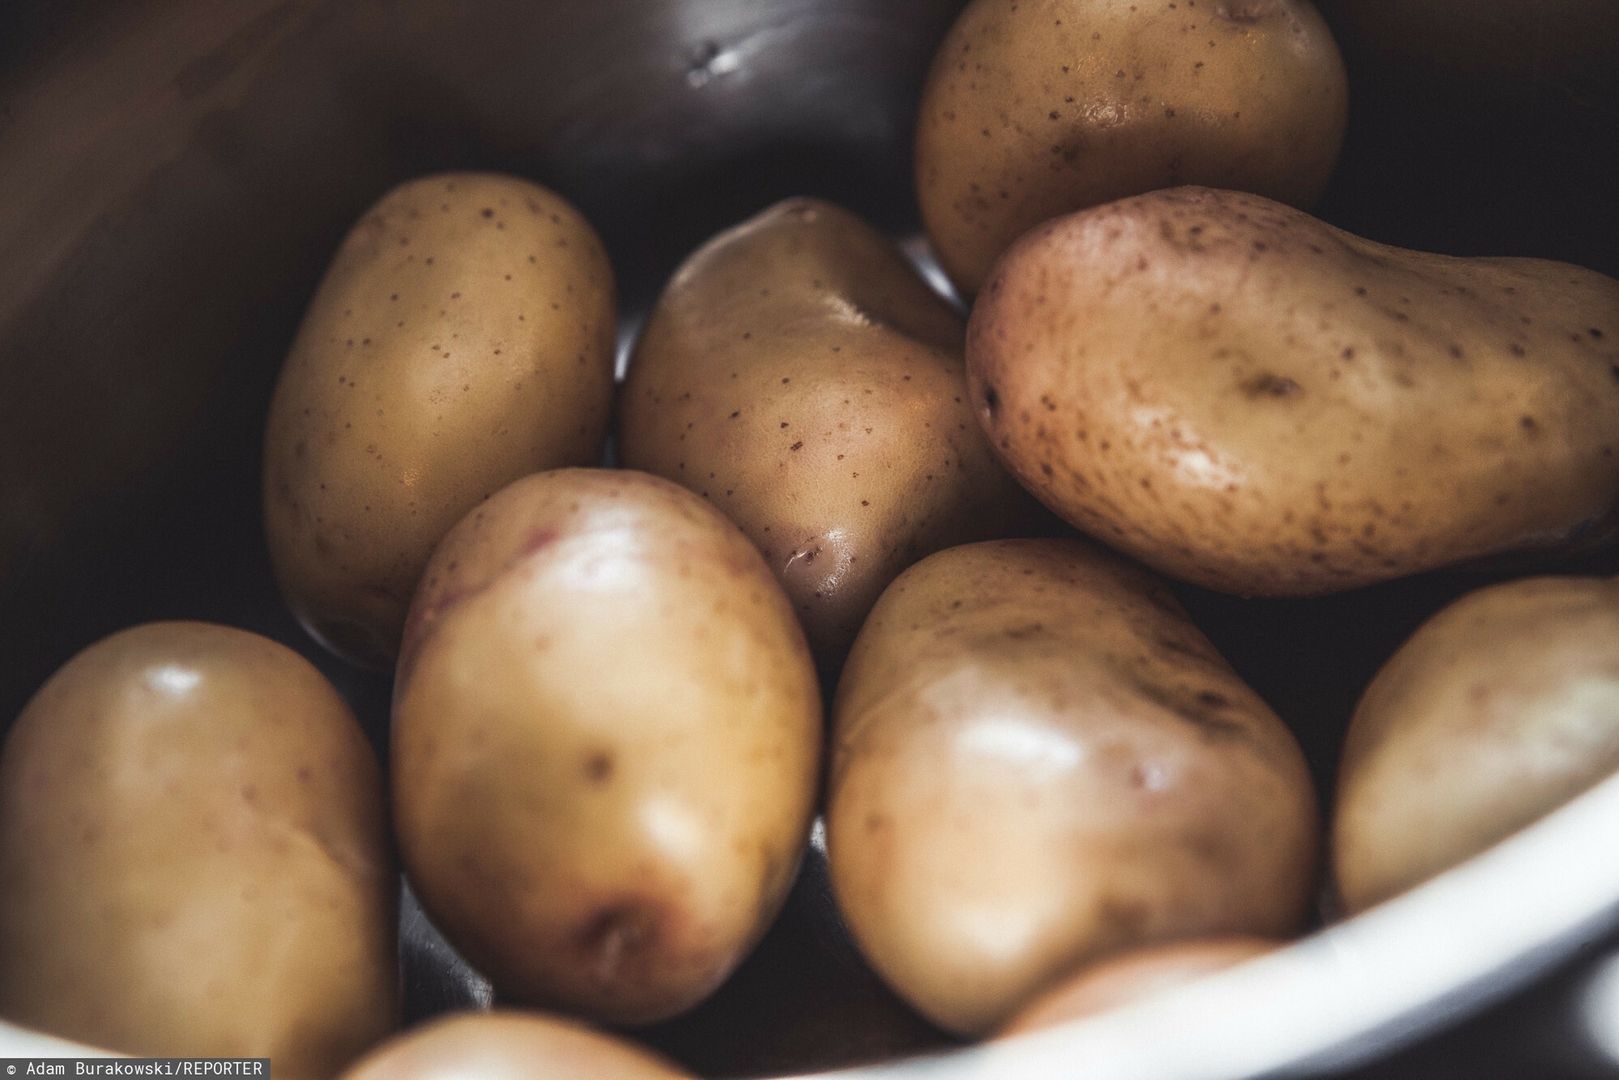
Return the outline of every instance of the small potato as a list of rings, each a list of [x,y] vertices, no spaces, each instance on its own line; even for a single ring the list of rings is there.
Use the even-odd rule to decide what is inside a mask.
[[[858,637],[837,691],[827,813],[829,859],[838,902],[864,954],[902,997],[943,1028],[967,1035],[991,1031],[1062,974],[1118,950],[1188,936],[1236,933],[1283,935],[1297,928],[1309,905],[1317,842],[1316,806],[1304,760],[1290,733],[1192,625],[1162,583],[1098,548],[1075,540],[993,541],[951,549],[919,562],[889,586]]]
[[[379,765],[345,703],[312,665],[283,646],[246,632],[205,623],[153,623],[115,634],[74,657],[37,692],[9,732],[0,769],[0,1015],[57,1035],[141,1056],[270,1057],[277,1077],[329,1077],[391,1029],[397,1017],[396,907],[399,881],[391,859]]]
[[[1000,1032],[1002,1038],[1079,1020],[1177,987],[1271,951],[1280,944],[1273,940],[1246,936],[1231,936],[1174,942],[1128,951],[1084,968],[1047,990],[1018,1012]]]
[[[620,442],[624,461],[696,490],[727,513],[758,546],[790,595],[823,668],[834,671],[878,593],[900,570],[925,554],[952,544],[1015,532],[1033,521],[1034,505],[997,464],[966,404],[959,316],[932,291],[889,241],[851,213],[815,199],[783,201],[707,244],[689,258],[667,287],[636,347],[620,402]]]
[[[596,1031],[575,1021],[534,1013],[501,1010],[490,1013],[465,1013],[439,1019],[399,1036],[374,1051],[344,1075],[345,1080],[532,1080],[598,1077],[609,1080],[681,1080],[689,1075],[625,1040]]]
[[[502,490],[457,525],[436,550],[412,609],[395,689],[392,753],[396,828],[404,863],[426,911],[504,999],[555,1007],[618,1024],[650,1022],[683,1011],[713,991],[755,944],[784,901],[807,840],[822,738],[819,695],[811,660],[787,601],[748,539],[707,503],[672,483],[631,471],[560,470],[524,478]]]
[[[1588,578],[1535,578],[1481,589],[1454,603],[1429,620],[1381,669],[1355,710],[1341,760],[1333,834],[1333,862],[1337,886],[1346,910],[1357,913],[1470,858],[1619,769],[1619,581]]]
[[[409,601],[435,543],[469,508],[511,480],[546,467],[597,464],[603,451],[613,384],[614,279],[601,243],[585,219],[553,192],[515,178],[483,174],[448,174],[411,181],[391,191],[356,224],[337,253],[305,316],[272,398],[264,447],[264,515],[271,559],[284,596],[309,632],[334,652],[364,667],[386,668],[396,654]]]
[[[1072,524],[1176,578],[1238,594],[1305,595],[1340,590],[1504,553],[1567,554],[1613,536],[1619,493],[1619,282],[1566,264],[1524,259],[1459,259],[1391,248],[1351,236],[1289,208],[1253,195],[1191,188],[1157,192],[1053,221],[1026,236],[1004,258],[971,317],[967,354],[973,402],[1003,461],[1026,486]]]
[[[1297,205],[1313,204],[1332,174],[1345,131],[1348,89],[1343,64],[1326,24],[1307,0],[1152,0],[974,0],[962,13],[935,57],[920,106],[915,149],[917,196],[929,237],[951,279],[968,295],[979,291],[994,261],[1022,232],[1051,217],[1155,189],[1189,183],[1254,191]]]

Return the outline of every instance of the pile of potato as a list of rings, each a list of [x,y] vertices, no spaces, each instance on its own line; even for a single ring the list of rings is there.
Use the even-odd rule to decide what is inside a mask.
[[[1619,582],[1550,576],[1489,587],[1434,615],[1368,687],[1349,733],[1326,840],[1309,771],[1291,731],[1192,623],[1163,578],[1241,595],[1311,596],[1510,555],[1523,567],[1612,542],[1619,499],[1619,282],[1564,263],[1436,256],[1359,239],[1306,214],[1333,171],[1348,114],[1345,70],[1325,25],[1304,0],[973,0],[939,50],[916,124],[916,194],[930,242],[971,315],[932,289],[892,242],[847,210],[806,197],[775,205],[701,246],[668,282],[614,386],[615,282],[604,244],[562,196],[514,177],[467,173],[419,178],[388,193],[353,226],[310,305],[269,407],[262,490],[268,551],[287,602],[314,639],[358,665],[394,671],[388,781],[339,694],[295,652],[242,630],[190,622],[141,625],[90,646],[45,683],[13,728],[0,761],[0,1015],[71,1038],[139,1054],[272,1056],[279,1076],[616,1075],[677,1076],[674,1067],[544,1009],[612,1027],[645,1024],[692,1009],[725,981],[773,923],[822,814],[835,895],[854,941],[880,977],[935,1025],[967,1038],[1052,1024],[1265,952],[1309,925],[1324,857],[1342,911],[1361,911],[1474,854],[1619,767]],[[398,1024],[397,860],[433,921],[513,1010],[441,1021],[372,1050]],[[611,418],[620,468],[602,468]]]

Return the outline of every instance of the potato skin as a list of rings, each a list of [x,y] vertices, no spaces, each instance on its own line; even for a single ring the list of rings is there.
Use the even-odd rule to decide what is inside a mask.
[[[1353,913],[1379,903],[1484,850],[1619,769],[1619,581],[1590,578],[1531,578],[1481,589],[1451,604],[1423,625],[1377,674],[1359,704],[1349,727],[1340,767],[1332,843],[1335,879],[1346,910]]]
[[[1008,253],[972,314],[967,345],[974,405],[1004,463],[1027,487],[1069,522],[1173,577],[1238,594],[1316,595],[1509,552],[1567,553],[1611,536],[1619,476],[1619,282],[1566,264],[1524,259],[1460,259],[1390,248],[1351,236],[1296,211],[1253,195],[1189,188],[1158,192],[1059,219],[1030,233]]]
[[[1304,918],[1315,871],[1317,810],[1304,760],[1290,733],[1197,631],[1162,584],[1118,558],[1080,541],[1032,540],[977,543],[935,554],[902,574],[878,601],[851,654],[836,698],[827,814],[829,859],[839,905],[868,959],[901,995],[937,1024],[965,1035],[992,1030],[1064,972],[1117,950],[1187,936],[1238,933],[1286,935]]]
[[[1276,949],[1280,943],[1269,939],[1239,935],[1171,942],[1121,953],[1072,974],[1029,1002],[998,1034],[1002,1038],[1073,1022],[1174,988]]]
[[[310,633],[334,652],[363,667],[386,668],[395,657],[409,601],[435,543],[469,508],[511,480],[546,467],[596,464],[602,455],[612,395],[615,285],[604,249],[588,223],[556,193],[510,176],[460,173],[425,177],[394,188],[359,220],[338,250],[304,318],[272,398],[264,444],[264,515],[272,564],[285,598]]]
[[[343,1080],[533,1080],[537,1077],[599,1077],[617,1080],[677,1080],[689,1076],[646,1050],[572,1020],[537,1013],[499,1010],[489,1013],[461,1013],[438,1019],[399,1036],[380,1047],[344,1074]]]
[[[136,1055],[273,1057],[277,1077],[329,1077],[391,1029],[397,1018],[396,912],[398,883],[387,834],[379,764],[344,701],[309,663],[281,645],[244,631],[199,622],[146,624],[108,637],[69,660],[35,695],[10,731],[0,768],[0,1016],[59,1035]]]
[[[1162,0],[975,0],[961,14],[936,56],[923,93],[916,132],[915,163],[918,200],[929,237],[946,272],[966,295],[979,291],[994,261],[1021,233],[1051,217],[1151,190],[1188,183],[1253,191],[1300,206],[1312,205],[1333,173],[1347,120],[1347,84],[1343,64],[1329,31],[1316,10],[1303,0],[1208,0],[1203,6]]]
[[[822,666],[835,670],[870,606],[894,575],[921,556],[950,544],[1014,532],[1034,521],[1035,505],[998,466],[966,404],[959,316],[932,291],[889,241],[848,211],[814,199],[790,199],[719,236],[690,257],[668,285],[637,344],[620,400],[620,445],[625,464],[682,483],[723,509],[758,546],[790,595]]]
[[[759,938],[785,898],[808,836],[822,739],[819,693],[806,647],[789,605],[751,544],[712,507],[675,484],[631,471],[560,470],[525,478],[503,489],[454,528],[436,551],[413,606],[395,690],[393,752],[395,820],[403,861],[427,912],[506,1000],[555,1007],[613,1023],[646,1023],[685,1010],[717,987]]]

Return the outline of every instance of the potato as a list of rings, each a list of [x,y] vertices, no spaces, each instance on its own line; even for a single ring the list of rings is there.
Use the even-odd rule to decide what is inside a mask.
[[[492,1013],[463,1013],[441,1018],[391,1040],[344,1074],[344,1080],[530,1080],[536,1078],[609,1077],[613,1080],[679,1080],[687,1074],[624,1040],[595,1031],[575,1021],[533,1013],[499,1010]]]
[[[1154,996],[1255,957],[1278,947],[1278,941],[1248,936],[1235,935],[1173,942],[1125,952],[1078,971],[1025,1005],[999,1033],[1006,1037],[1072,1022],[1142,999]]]
[[[1031,522],[1033,505],[997,465],[967,407],[961,355],[962,323],[885,238],[850,213],[819,200],[795,199],[780,203],[707,244],[687,260],[662,295],[636,347],[621,398],[619,439],[624,462],[696,490],[728,514],[759,547],[791,597],[822,666],[834,670],[879,592],[905,566],[939,547],[1016,531]]]
[[[1567,553],[1612,537],[1619,469],[1619,282],[1569,265],[1525,259],[1460,259],[1391,248],[1360,239],[1258,196],[1192,188],[1149,194],[1057,220],[1029,234],[1004,258],[971,317],[967,355],[974,404],[1003,461],[1035,494],[1074,525],[1174,577],[1236,594],[1320,594],[1508,552]]]
[[[265,437],[263,489],[266,532],[275,573],[286,599],[309,632],[334,652],[362,666],[385,669],[395,657],[409,600],[436,542],[469,508],[505,484],[540,468],[598,463],[603,450],[613,383],[614,281],[604,250],[588,223],[556,194],[516,178],[481,174],[450,174],[414,180],[391,191],[359,221],[339,249],[303,321],[274,393]]]
[[[396,909],[399,883],[390,853],[379,765],[344,701],[310,664],[283,646],[247,632],[201,622],[147,624],[110,636],[72,658],[37,692],[14,724],[0,766],[0,1016],[65,1037],[141,1056],[271,1057],[277,1077],[330,1077],[393,1026],[397,1013]]]
[[[1333,835],[1333,864],[1338,890],[1348,912],[1364,910],[1470,858],[1619,769],[1619,580],[1538,577],[1485,588],[1461,598],[1430,619],[1380,670],[1354,712],[1341,759]]]
[[[617,1024],[649,1022],[685,1010],[716,988],[757,941],[785,899],[808,836],[822,737],[819,694],[808,652],[787,601],[747,538],[700,498],[662,479],[630,471],[560,470],[528,477],[503,489],[455,527],[436,550],[412,608],[395,689],[392,753],[396,828],[404,864],[428,914],[505,1000],[556,1007]]]
[[[915,163],[918,200],[928,235],[949,277],[968,295],[979,291],[996,257],[1022,233],[1050,217],[1155,189],[1189,183],[1254,191],[1301,206],[1315,202],[1332,174],[1346,127],[1347,87],[1343,63],[1324,21],[1305,0],[1215,0],[1146,3],[1125,0],[977,0],[967,6],[938,51],[924,90],[916,131]]]
[[[875,969],[923,1014],[950,1031],[975,1035],[995,1028],[1058,976],[1112,952],[1175,938],[1231,933],[1286,935],[1306,915],[1315,868],[1317,808],[1302,753],[1286,728],[1198,632],[1163,585],[1108,553],[1078,540],[1024,540],[970,544],[931,556],[899,576],[879,600],[853,648],[836,697],[827,810],[828,850],[835,893],[852,933]]]

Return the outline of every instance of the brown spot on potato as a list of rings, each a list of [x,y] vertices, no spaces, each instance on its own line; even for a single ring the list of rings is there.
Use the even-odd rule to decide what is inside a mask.
[[[585,777],[593,784],[599,785],[604,784],[610,780],[615,770],[615,759],[609,751],[600,750],[593,753],[586,758],[583,769]]]
[[[1262,373],[1243,381],[1241,388],[1244,394],[1251,399],[1265,398],[1288,399],[1300,396],[1304,389],[1292,378],[1271,373]]]
[[[1216,709],[1224,706],[1215,706],[1204,700],[1203,693],[1188,696],[1183,689],[1163,686],[1147,680],[1136,680],[1134,688],[1142,697],[1174,716],[1191,724],[1210,737],[1223,738],[1241,737],[1245,733],[1242,726],[1217,714]]]
[[[645,901],[626,900],[604,906],[585,922],[574,937],[575,945],[589,958],[591,973],[599,983],[609,984],[618,980],[626,968],[634,965],[651,951],[656,938],[657,920],[656,910]]]

